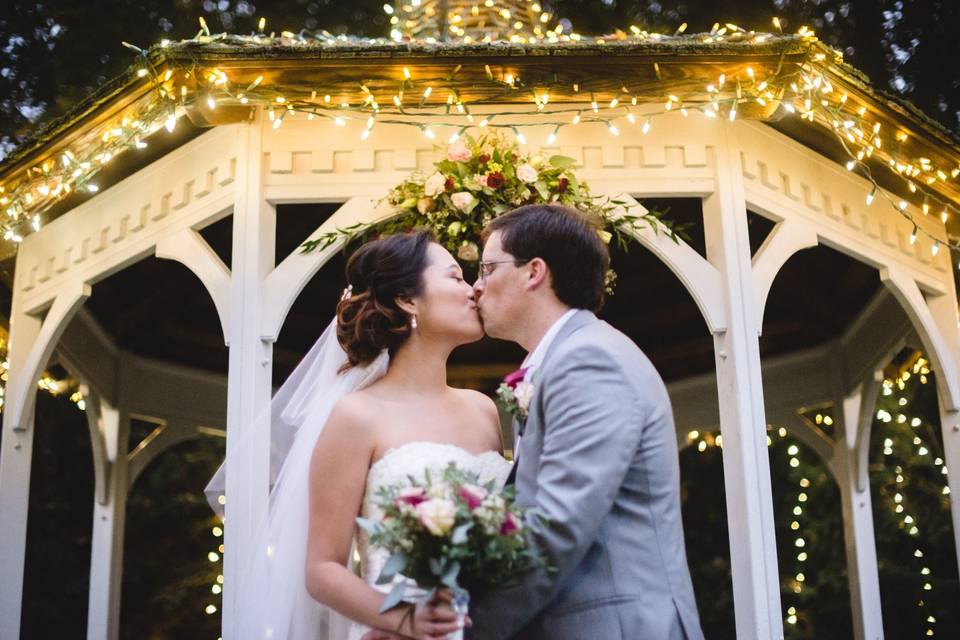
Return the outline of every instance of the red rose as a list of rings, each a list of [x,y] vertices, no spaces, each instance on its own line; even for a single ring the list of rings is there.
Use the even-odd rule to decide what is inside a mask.
[[[453,178],[454,177],[447,177],[447,178],[444,184],[444,189],[447,191],[452,191],[455,187],[455,182]]]
[[[565,177],[561,177],[558,182],[558,186],[557,188],[559,193],[565,193],[567,189],[569,184],[569,180]]]
[[[481,164],[485,164],[490,161],[491,157],[489,154],[484,153],[479,156],[478,159]]]
[[[505,181],[503,174],[500,172],[491,172],[487,174],[487,186],[491,189],[495,190],[503,186]]]
[[[504,383],[511,389],[515,389],[518,384],[523,381],[528,370],[528,368],[521,368],[511,373],[504,378]]]

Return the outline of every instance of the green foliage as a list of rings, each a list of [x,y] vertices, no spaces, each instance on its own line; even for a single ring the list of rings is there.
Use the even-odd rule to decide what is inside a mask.
[[[614,236],[621,248],[627,249],[630,234],[647,228],[658,234],[664,232],[675,242],[685,235],[683,228],[675,226],[658,211],[630,212],[637,204],[625,200],[593,196],[586,182],[581,182],[573,171],[575,159],[555,154],[545,160],[540,154],[522,154],[516,141],[490,133],[475,139],[467,134],[443,151],[446,158],[435,163],[435,171],[429,175],[415,173],[392,189],[386,199],[396,212],[391,218],[370,224],[357,224],[326,233],[301,244],[302,252],[321,251],[340,242],[423,229],[431,231],[439,243],[469,267],[479,262],[482,229],[495,218],[517,207],[529,204],[558,204],[576,209],[595,222],[602,241],[609,243]],[[617,275],[611,271],[607,278],[608,294],[612,291]]]

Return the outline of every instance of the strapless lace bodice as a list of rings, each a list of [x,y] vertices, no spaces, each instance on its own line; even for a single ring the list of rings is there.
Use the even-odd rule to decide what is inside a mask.
[[[423,478],[425,470],[437,478],[452,461],[460,468],[478,474],[481,485],[492,480],[501,488],[509,475],[511,464],[497,452],[492,451],[476,454],[455,445],[431,442],[412,442],[389,450],[369,468],[360,516],[375,521],[382,520],[383,512],[376,504],[378,489],[385,486],[409,484],[409,477]],[[377,585],[376,581],[389,555],[384,550],[370,547],[368,533],[358,527],[356,533],[357,551],[360,559],[361,575],[366,582],[378,590],[388,592],[392,585]],[[368,629],[354,623],[349,636],[350,640],[358,640]]]

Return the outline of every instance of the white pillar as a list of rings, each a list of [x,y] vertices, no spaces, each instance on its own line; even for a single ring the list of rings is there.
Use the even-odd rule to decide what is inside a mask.
[[[21,424],[13,424],[11,412],[4,410],[2,448],[0,452],[0,520],[3,530],[0,548],[0,640],[20,640],[20,630],[29,491],[33,438],[34,412],[30,411],[24,414]],[[8,355],[10,365],[7,388],[7,398],[14,384],[20,382],[27,357],[40,332],[41,321],[37,318],[18,311],[15,297]]]
[[[834,448],[833,468],[841,496],[847,568],[854,636],[855,640],[880,640],[884,637],[873,517],[868,468],[868,457],[873,411],[883,374],[878,370],[873,379],[866,381],[851,394],[841,399],[837,419],[837,436]]]
[[[947,376],[956,375],[957,367],[944,371],[932,366],[937,380],[937,391],[944,448],[944,460],[947,467],[954,540],[958,564],[960,568],[960,410],[960,398],[951,397],[950,389],[960,388],[960,380],[948,380]],[[939,296],[927,296],[926,301],[933,319],[939,330],[944,352],[939,355],[941,359],[949,358],[954,363],[960,362],[960,322],[952,268],[948,274],[949,293]]]
[[[723,437],[723,458],[737,639],[782,640],[783,632],[777,559],[758,336],[756,301],[753,285],[745,199],[739,149],[732,143],[734,124],[717,124],[726,128],[726,142],[715,149],[717,180],[716,191],[702,202],[708,259],[720,272],[727,313],[727,330],[714,335],[721,433]]]
[[[237,126],[242,133],[238,163],[237,179],[238,189],[233,221],[231,309],[228,340],[229,348],[227,427],[227,449],[241,438],[270,401],[272,369],[272,341],[261,339],[261,318],[265,301],[264,280],[275,265],[275,210],[263,197],[263,163],[262,126],[259,118],[249,124]],[[235,637],[232,625],[237,605],[233,600],[240,562],[255,552],[251,547],[254,530],[266,508],[269,486],[269,433],[257,434],[263,442],[249,448],[250,459],[232,460],[226,471],[226,489],[224,555],[224,584],[222,624],[225,639]]]
[[[101,438],[100,443],[93,446],[94,456],[102,456],[104,491],[94,501],[93,515],[87,635],[88,640],[114,640],[119,637],[125,516],[128,492],[127,471],[127,448],[130,420],[123,402],[125,394],[121,391],[121,408],[112,407],[95,393],[87,397],[87,413],[92,439]],[[119,379],[123,380],[122,363]]]

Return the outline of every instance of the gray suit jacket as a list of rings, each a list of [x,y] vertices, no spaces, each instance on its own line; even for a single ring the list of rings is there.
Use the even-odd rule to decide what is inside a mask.
[[[551,523],[535,537],[557,572],[536,571],[522,577],[520,585],[475,597],[469,609],[474,625],[468,636],[475,640],[527,639],[538,640],[703,640],[685,553],[679,495],[679,465],[672,409],[664,383],[648,359],[630,339],[588,311],[578,311],[561,329],[533,380],[536,389],[517,454],[516,490],[518,503],[541,510]]]

